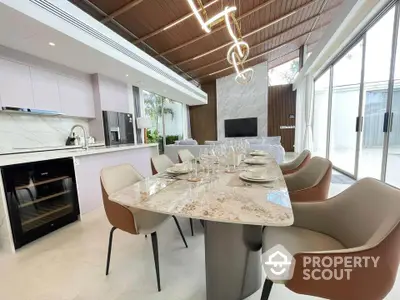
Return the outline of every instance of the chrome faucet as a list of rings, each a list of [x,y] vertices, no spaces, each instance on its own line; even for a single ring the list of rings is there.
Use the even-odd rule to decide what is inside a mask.
[[[71,138],[74,130],[74,129],[78,127],[82,129],[84,136],[84,145],[82,147],[86,150],[90,149],[89,148],[88,143],[86,129],[81,125],[77,124],[75,125],[71,128],[70,135]]]

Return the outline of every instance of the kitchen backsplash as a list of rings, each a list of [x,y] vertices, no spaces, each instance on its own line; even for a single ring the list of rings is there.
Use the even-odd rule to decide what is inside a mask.
[[[66,117],[33,115],[12,113],[0,113],[0,152],[7,152],[21,148],[53,147],[64,146],[67,138],[73,125],[79,124],[85,127],[88,132],[89,125],[87,120],[76,118]],[[75,131],[78,135],[83,135],[81,128],[76,128]]]

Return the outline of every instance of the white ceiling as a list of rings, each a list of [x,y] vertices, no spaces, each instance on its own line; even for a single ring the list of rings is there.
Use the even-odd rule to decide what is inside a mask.
[[[95,41],[97,45],[83,33],[83,39],[78,40],[70,36],[44,24],[35,19],[39,16],[30,17],[2,3],[8,0],[0,0],[0,44],[56,63],[61,64],[88,74],[100,73],[108,76],[142,88],[146,90],[160,94],[171,99],[190,105],[194,105],[205,104],[206,94],[199,90],[205,96],[200,96],[187,89],[184,85],[180,86],[168,79],[163,80],[162,75],[156,74],[158,78],[151,76],[153,71],[149,69],[149,73],[143,70],[143,64],[141,71],[131,66],[140,64],[122,53],[115,53],[118,55],[108,55],[103,50],[107,47],[112,48],[99,40]],[[53,42],[57,45],[54,47],[49,46],[49,42]],[[64,27],[68,24],[60,19]],[[19,1],[29,3],[29,0],[19,0]]]

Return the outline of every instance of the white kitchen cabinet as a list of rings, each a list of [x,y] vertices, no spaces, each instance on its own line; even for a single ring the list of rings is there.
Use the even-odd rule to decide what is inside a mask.
[[[107,111],[121,112],[126,113],[130,113],[129,106],[129,101],[127,84],[107,77],[103,75],[99,75],[99,89],[101,105],[101,109]]]
[[[2,106],[16,107],[25,108],[33,108],[34,105],[31,80],[29,67],[26,65],[2,59],[0,59],[0,98]]]
[[[32,84],[33,92],[34,108],[37,109],[44,110],[61,112],[61,105],[56,74],[37,68],[32,67],[30,68]]]
[[[59,92],[61,104],[61,112],[69,116],[83,117],[88,118],[94,118],[95,114],[93,94],[92,86],[90,80],[86,81],[82,79],[74,78],[61,75],[58,75],[58,82]]]

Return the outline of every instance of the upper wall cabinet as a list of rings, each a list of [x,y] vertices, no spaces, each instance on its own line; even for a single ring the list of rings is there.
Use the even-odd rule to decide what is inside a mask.
[[[102,110],[118,112],[130,113],[129,106],[128,88],[126,83],[121,82],[107,77],[102,75],[98,75],[98,83],[101,106]]]
[[[61,112],[67,115],[71,116],[93,118],[95,117],[95,113],[93,96],[93,92],[91,83],[75,78],[58,75],[58,80],[59,92],[61,103]]]
[[[31,80],[29,67],[25,65],[17,63],[2,59],[0,59],[0,99],[2,106],[18,107],[25,108],[30,108],[34,107],[34,103],[32,89],[32,84]]]
[[[54,111],[61,112],[61,106],[58,87],[57,76],[50,72],[40,69],[31,67],[30,70],[33,89],[34,106],[36,109]]]

